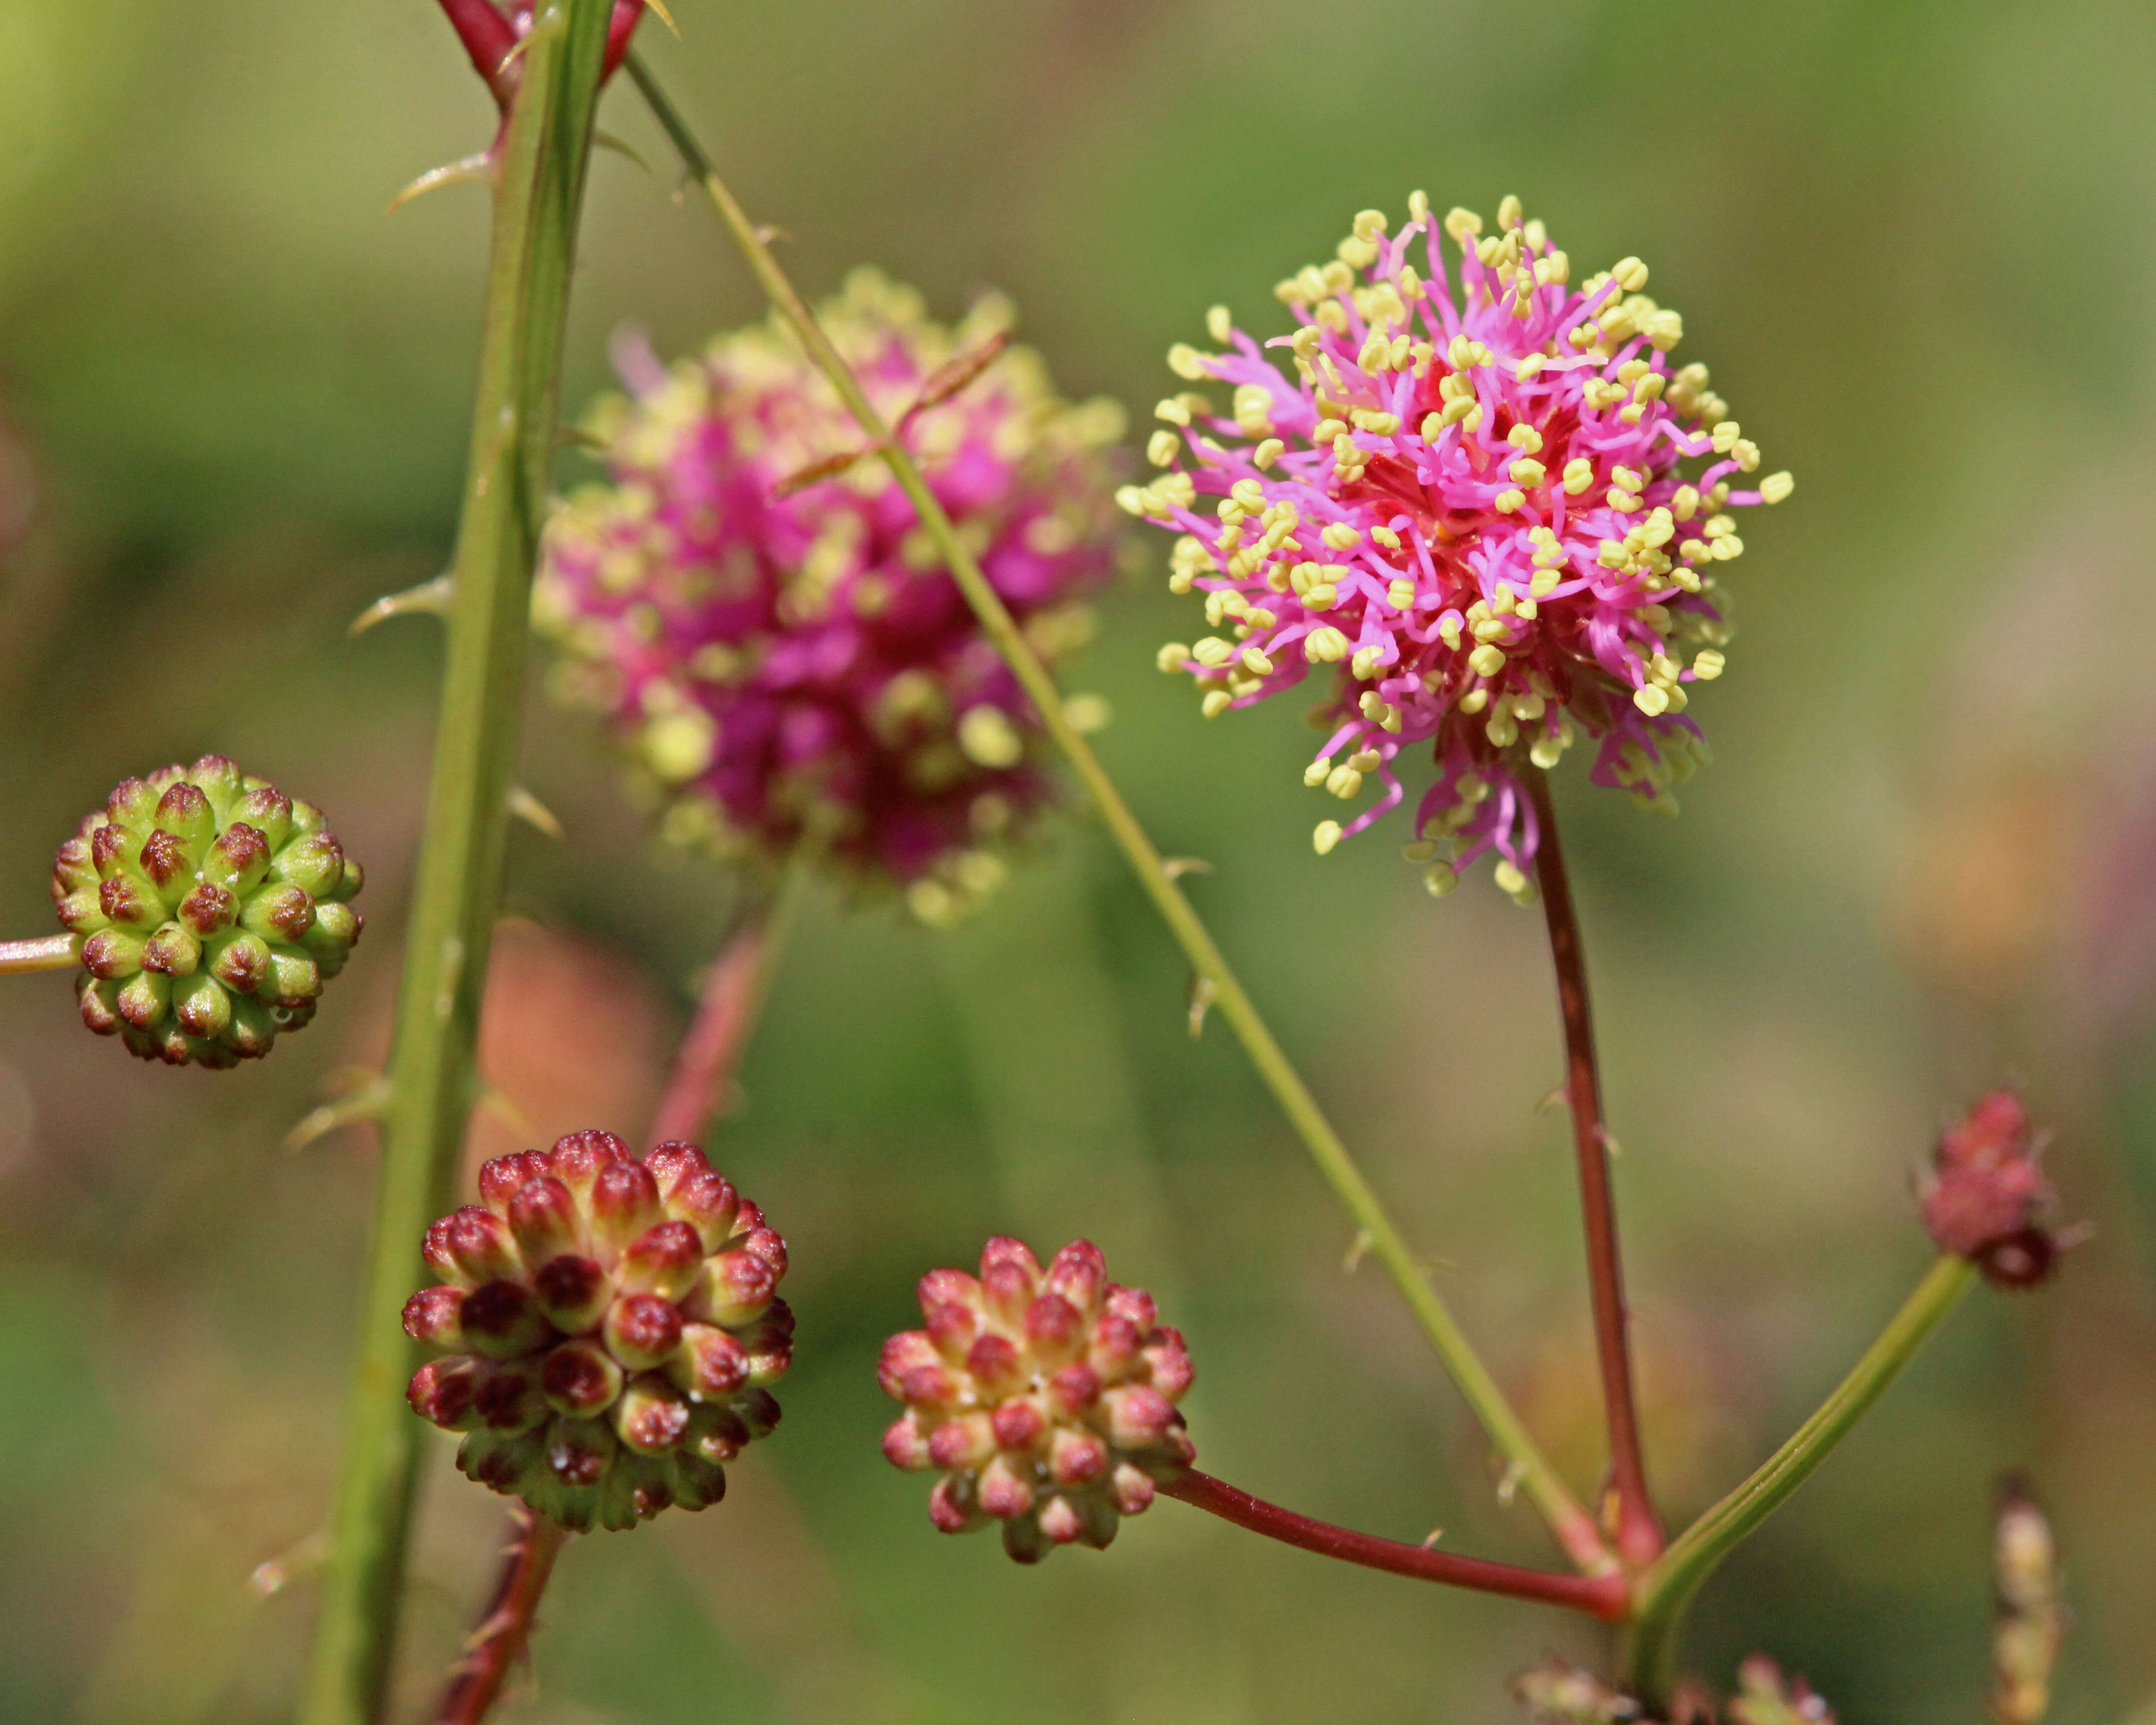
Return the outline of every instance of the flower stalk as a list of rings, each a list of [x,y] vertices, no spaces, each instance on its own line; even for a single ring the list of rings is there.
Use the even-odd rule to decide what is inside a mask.
[[[27,973],[72,968],[77,962],[76,937],[69,933],[53,936],[0,942],[0,975]]]
[[[1573,1123],[1595,1337],[1616,1505],[1616,1543],[1628,1564],[1643,1565],[1660,1556],[1665,1543],[1651,1505],[1641,1448],[1615,1209],[1583,946],[1546,771],[1531,768],[1524,776],[1540,839],[1534,861],[1555,970],[1567,1055],[1566,1092]]]
[[[928,487],[916,465],[866,396],[679,111],[634,51],[624,65],[682,160],[737,242],[767,295],[854,416],[869,444],[902,487],[987,634],[1019,679],[1048,730],[1225,1020],[1302,1140],[1323,1176],[1396,1285],[1444,1366],[1571,1559],[1589,1573],[1607,1570],[1614,1563],[1595,1525],[1528,1433],[1241,984],[1092,750],[1066,716],[1060,691]]]
[[[425,1225],[449,1205],[465,1122],[474,1096],[477,1021],[501,890],[533,567],[555,437],[559,371],[574,243],[611,8],[610,0],[555,0],[534,23],[520,57],[523,74],[503,141],[470,466],[455,553],[444,677],[434,768],[396,1019],[358,1354],[348,1407],[330,1563],[302,1716],[304,1725],[369,1725],[382,1717],[393,1653],[422,1428],[403,1405],[413,1353],[400,1322]]]
[[[1621,1574],[1580,1575],[1551,1573],[1479,1559],[1356,1532],[1284,1509],[1194,1469],[1158,1488],[1163,1492],[1250,1531],[1322,1555],[1422,1580],[1549,1604],[1583,1611],[1603,1621],[1620,1621],[1626,1610],[1628,1588]]]
[[[512,1514],[512,1537],[494,1596],[440,1702],[436,1714],[437,1725],[479,1725],[493,1706],[509,1673],[524,1652],[534,1625],[536,1610],[557,1558],[570,1536],[567,1531],[543,1514],[521,1506]]]
[[[1958,1255],[1943,1254],[1843,1382],[1791,1437],[1746,1481],[1703,1515],[1637,1580],[1635,1611],[1628,1638],[1625,1668],[1625,1689],[1652,1706],[1667,1698],[1673,1683],[1682,1615],[1698,1590],[1727,1556],[1784,1502],[1839,1445],[1960,1301],[1980,1274],[1976,1264]]]

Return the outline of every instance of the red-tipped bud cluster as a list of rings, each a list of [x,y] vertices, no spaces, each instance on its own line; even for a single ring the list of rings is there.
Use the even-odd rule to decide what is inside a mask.
[[[611,1133],[586,1131],[562,1138],[552,1149],[490,1159],[480,1173],[482,1204],[460,1208],[429,1229],[424,1255],[444,1281],[413,1296],[403,1312],[407,1333],[443,1354],[415,1373],[408,1393],[413,1410],[444,1429],[467,1434],[458,1461],[465,1474],[573,1529],[629,1527],[671,1505],[701,1510],[724,1495],[723,1464],[776,1425],[781,1410],[767,1389],[791,1364],[793,1317],[775,1290],[788,1266],[785,1242],[695,1145],[665,1143],[639,1161]]]
[[[1039,1562],[1054,1545],[1081,1543],[1102,1548],[1114,1538],[1121,1517],[1144,1512],[1161,1483],[1183,1474],[1195,1456],[1176,1404],[1193,1380],[1192,1363],[1180,1333],[1158,1323],[1151,1296],[1108,1281],[1099,1249],[1082,1240],[1064,1247],[1045,1271],[1022,1241],[995,1237],[984,1246],[978,1278],[952,1268],[931,1271],[918,1288],[927,1327],[892,1336],[881,1353],[878,1381],[907,1411],[884,1435],[884,1455],[897,1467],[943,1472],[931,1497],[931,1519],[942,1532],[961,1532],[999,1520],[1006,1551],[1020,1563]]]
[[[322,812],[215,755],[124,781],[58,851],[51,887],[59,922],[74,936],[85,974],[77,983],[83,1020],[98,1034],[117,1034],[136,1056],[221,1069],[267,1054],[280,1030],[296,1029],[312,1019],[324,980],[341,971],[363,924],[348,902],[362,889],[362,872],[326,829]]]
[[[1802,1677],[1786,1675],[1773,1658],[1756,1654],[1743,1661],[1738,1671],[1739,1691],[1730,1701],[1727,1712],[1732,1725],[1835,1725],[1835,1714]]]
[[[1639,1702],[1603,1682],[1590,1671],[1553,1654],[1541,1664],[1515,1675],[1510,1686],[1533,1725],[1621,1725],[1641,1717]]]
[[[2016,1092],[2003,1088],[1984,1097],[1959,1121],[1942,1132],[1931,1169],[1921,1182],[1920,1195],[1926,1228],[1940,1249],[1972,1260],[1994,1285],[2014,1288],[2030,1287],[2046,1279],[2055,1266],[2061,1241],[2041,1221],[2054,1207],[2054,1193],[2041,1168],[2043,1138],[2034,1132],[2025,1103]]]

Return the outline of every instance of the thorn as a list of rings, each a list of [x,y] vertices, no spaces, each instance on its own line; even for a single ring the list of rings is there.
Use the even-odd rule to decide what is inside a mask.
[[[653,172],[649,164],[640,153],[622,139],[601,129],[594,128],[590,140],[594,146],[607,149],[624,157],[649,174]]]
[[[275,1595],[294,1580],[320,1569],[327,1560],[331,1544],[328,1531],[323,1527],[311,1532],[280,1553],[255,1566],[246,1584],[249,1593],[259,1601]]]
[[[897,429],[901,434],[909,422],[923,411],[951,398],[981,375],[1004,350],[1012,337],[1009,331],[998,331],[969,352],[962,354],[934,370],[925,382],[914,402],[901,417]]]
[[[1457,1273],[1460,1268],[1457,1260],[1437,1255],[1418,1256],[1414,1261],[1418,1269],[1428,1275],[1433,1272]]]
[[[1567,1086],[1559,1086],[1539,1098],[1531,1111],[1538,1114],[1551,1111],[1566,1106],[1568,1100]]]
[[[1211,978],[1194,974],[1189,993],[1188,1023],[1190,1034],[1194,1040],[1201,1036],[1207,1013],[1217,996],[1217,987]]]
[[[536,1137],[537,1129],[519,1105],[504,1091],[493,1085],[483,1085],[475,1106],[480,1110],[492,1113],[497,1119],[527,1137]]]
[[[1526,1474],[1526,1464],[1515,1460],[1507,1466],[1496,1486],[1496,1496],[1501,1504],[1510,1507],[1515,1499],[1517,1490]]]
[[[682,39],[680,28],[666,8],[660,0],[644,0],[646,8],[660,18],[661,21],[677,40]]]
[[[827,457],[801,468],[778,481],[771,492],[771,501],[776,502],[808,487],[844,473],[871,452],[868,448],[861,448]]]
[[[380,1118],[385,1111],[393,1087],[387,1076],[365,1069],[347,1069],[340,1079],[332,1080],[332,1088],[340,1093],[309,1112],[289,1131],[281,1142],[287,1152],[295,1153],[346,1126]]]
[[[778,241],[787,237],[782,229],[774,225],[766,224],[757,227],[754,231],[754,238],[758,244],[767,248]]]
[[[1440,1527],[1432,1529],[1420,1543],[1422,1548],[1427,1550],[1435,1547],[1444,1537],[1445,1530]]]
[[[399,593],[383,596],[366,609],[351,624],[349,633],[356,636],[390,619],[408,614],[446,614],[450,607],[454,592],[454,578],[448,572]]]
[[[564,840],[565,833],[560,820],[526,788],[520,785],[511,785],[506,799],[508,810],[512,816],[521,819],[547,837],[557,842]]]
[[[1599,1136],[1603,1145],[1612,1159],[1621,1158],[1623,1153],[1622,1147],[1617,1138],[1604,1127],[1600,1130]]]
[[[1173,881],[1185,874],[1210,875],[1214,872],[1214,865],[1204,860],[1194,857],[1174,857],[1163,860],[1163,874]]]
[[[415,178],[393,198],[383,212],[388,215],[420,196],[449,185],[467,182],[492,183],[495,177],[495,161],[490,152],[483,152],[430,169]]]
[[[1372,1231],[1366,1228],[1358,1231],[1343,1258],[1342,1268],[1344,1274],[1353,1275],[1373,1244]]]

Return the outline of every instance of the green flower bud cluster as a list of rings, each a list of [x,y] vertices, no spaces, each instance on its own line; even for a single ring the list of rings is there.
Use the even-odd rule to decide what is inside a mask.
[[[213,755],[122,782],[57,853],[52,889],[59,921],[74,937],[85,974],[77,983],[83,1020],[97,1034],[116,1034],[137,1057],[221,1069],[267,1055],[280,1031],[301,1028],[312,1019],[324,980],[342,968],[363,923],[350,904],[363,881],[314,806],[286,798],[265,779],[242,774],[230,760]]]

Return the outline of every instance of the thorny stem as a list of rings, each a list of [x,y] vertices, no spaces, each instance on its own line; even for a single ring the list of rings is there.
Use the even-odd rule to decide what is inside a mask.
[[[634,51],[624,65],[678,152],[742,249],[763,289],[906,494],[988,637],[1007,660],[1161,915],[1332,1189],[1401,1292],[1445,1367],[1571,1559],[1582,1569],[1598,1574],[1614,1563],[1597,1528],[1529,1435],[1260,1015],[1090,746],[1070,723],[1055,682],[963,543],[910,454],[899,443],[723,181],[685,120]]]
[[[1584,1611],[1606,1622],[1620,1620],[1626,1609],[1628,1587],[1623,1577],[1612,1572],[1594,1576],[1554,1574],[1466,1557],[1353,1532],[1273,1505],[1194,1469],[1159,1490],[1255,1532],[1326,1556],[1419,1579],[1550,1604]]]
[[[1604,1126],[1591,1011],[1583,947],[1546,772],[1530,768],[1525,779],[1538,828],[1537,870],[1556,975],[1568,1062],[1566,1091],[1573,1122],[1597,1355],[1600,1372],[1617,1514],[1615,1533],[1619,1553],[1629,1565],[1645,1565],[1661,1555],[1665,1542],[1651,1503],[1642,1455],[1607,1135]]]
[[[1625,1653],[1625,1688],[1653,1707],[1666,1700],[1674,1676],[1682,1615],[1698,1589],[1724,1558],[1794,1491],[1851,1430],[1973,1285],[1978,1272],[1969,1260],[1943,1254],[1842,1383],[1792,1436],[1753,1474],[1694,1523],[1635,1584],[1637,1604]]]
[[[79,961],[74,934],[64,934],[0,943],[0,975],[35,973],[70,968]]]
[[[594,108],[612,7],[609,0],[552,0],[535,22],[523,48],[519,88],[503,140],[470,466],[453,570],[454,587],[434,761],[396,1019],[361,1328],[333,1523],[333,1544],[301,1719],[304,1725],[369,1725],[382,1716],[390,1671],[422,1425],[408,1413],[402,1390],[412,1362],[400,1312],[418,1271],[418,1249],[425,1224],[448,1206],[473,1090],[477,1019],[501,890],[533,562],[553,450],[566,304]]]
[[[443,1696],[435,1715],[436,1725],[479,1725],[493,1706],[509,1673],[527,1646],[536,1610],[557,1558],[570,1535],[559,1523],[524,1505],[512,1513],[513,1535],[493,1597]]]
[[[774,894],[753,904],[708,968],[693,1021],[680,1045],[648,1134],[650,1143],[697,1141],[717,1108],[757,1018],[790,923],[804,868],[797,861]]]

